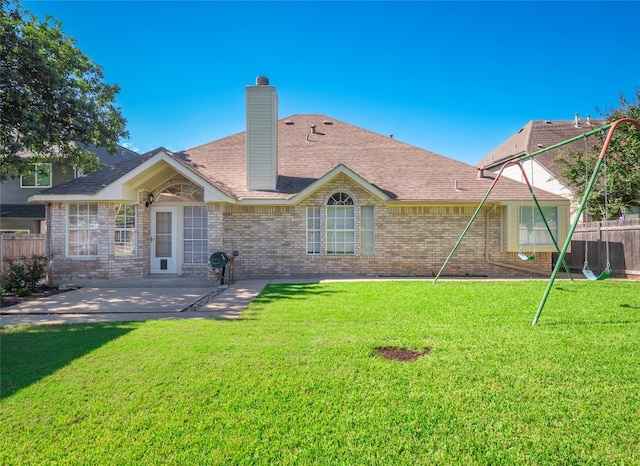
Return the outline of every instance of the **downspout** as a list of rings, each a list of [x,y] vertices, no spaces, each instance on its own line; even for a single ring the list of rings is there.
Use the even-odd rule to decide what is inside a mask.
[[[485,213],[485,260],[488,264],[510,269],[512,269],[524,272],[547,276],[545,275],[547,274],[540,271],[533,270],[529,268],[519,266],[508,263],[501,262],[492,260],[490,257],[489,248],[489,232],[490,234],[489,215],[490,213],[488,209]]]

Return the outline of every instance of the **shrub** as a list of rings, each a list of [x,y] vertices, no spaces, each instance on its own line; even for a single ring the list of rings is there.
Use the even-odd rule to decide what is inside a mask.
[[[48,258],[44,256],[33,256],[29,259],[23,257],[10,263],[5,277],[3,277],[3,286],[8,290],[18,290],[25,288],[31,291],[35,290],[39,282],[45,278],[46,268],[48,262]]]

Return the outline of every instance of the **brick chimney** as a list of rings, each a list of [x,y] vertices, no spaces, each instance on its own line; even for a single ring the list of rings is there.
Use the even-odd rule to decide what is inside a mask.
[[[277,151],[278,147],[277,130],[278,111],[277,106],[277,96],[275,87],[269,85],[268,77],[258,76],[255,85],[246,87],[246,181],[248,190],[275,190],[278,176],[277,169],[278,164]]]

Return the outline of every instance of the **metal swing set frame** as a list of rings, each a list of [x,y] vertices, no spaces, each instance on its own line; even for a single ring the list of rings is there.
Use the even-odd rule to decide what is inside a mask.
[[[534,201],[558,252],[558,258],[532,323],[534,327],[539,319],[561,265],[563,265],[569,277],[573,280],[565,259],[566,252],[570,245],[573,234],[584,210],[588,199],[597,178],[598,172],[603,163],[612,138],[616,128],[621,124],[626,123],[633,124],[640,131],[640,122],[630,118],[623,118],[606,125],[532,153],[507,162],[501,169],[479,205],[433,281],[434,285],[449,262],[483,206],[506,166],[513,164],[519,166]],[[608,129],[608,132],[577,212],[568,232],[562,248],[560,249],[548,225],[523,168],[522,162],[529,160],[542,153],[566,145]],[[583,269],[584,276],[591,280],[602,280],[609,277],[612,273],[609,266],[601,275],[590,278]]]
[[[503,165],[487,191],[484,197],[478,206],[458,240],[434,279],[433,281],[434,285],[450,261],[458,247],[469,230],[480,211],[505,170],[508,166],[515,165],[521,170],[522,178],[528,189],[532,199],[536,207],[555,246],[557,252],[561,251],[543,213],[542,209],[535,195],[533,188],[528,179],[521,161],[531,158],[534,154],[522,158],[512,160],[507,162]],[[536,254],[527,255],[520,251],[517,256],[524,261],[530,261],[536,259]],[[563,260],[567,274],[572,278],[569,268]],[[534,153],[537,154],[542,151]],[[551,148],[545,149],[550,150]]]
[[[571,226],[562,249],[559,254],[557,263],[554,268],[539,306],[532,323],[535,326],[539,319],[560,267],[560,262],[563,261],[567,250],[569,246],[574,232],[586,205],[589,196],[597,178],[598,172],[603,163],[614,133],[617,127],[621,124],[626,123],[633,124],[640,131],[640,122],[630,118],[624,118],[615,121],[609,125],[583,135],[585,137],[596,131],[600,131],[609,128],[607,135],[588,184],[574,220]]]

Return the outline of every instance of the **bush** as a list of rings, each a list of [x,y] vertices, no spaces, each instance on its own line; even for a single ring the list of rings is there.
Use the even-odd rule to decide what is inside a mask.
[[[44,256],[33,256],[29,259],[23,257],[10,263],[5,277],[3,277],[3,282],[2,286],[8,290],[20,290],[25,288],[33,292],[37,287],[39,282],[45,278],[46,268],[48,262],[48,258]]]
[[[32,293],[30,289],[25,287],[23,288],[18,289],[17,294],[17,295],[21,297],[30,296]]]

